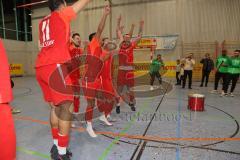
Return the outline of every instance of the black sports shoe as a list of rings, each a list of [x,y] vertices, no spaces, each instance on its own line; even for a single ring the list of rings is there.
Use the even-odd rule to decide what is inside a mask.
[[[132,111],[136,111],[136,109],[135,105],[130,103],[129,106],[130,106]]]
[[[120,106],[116,106],[116,113],[119,114],[120,114]]]
[[[132,106],[131,109],[132,111],[136,111],[136,110],[135,106]]]
[[[58,150],[56,145],[54,144],[51,149],[50,154],[51,152],[51,158],[54,160],[58,160]],[[72,152],[68,149],[67,148],[67,153],[66,154],[70,157],[72,157]]]
[[[50,151],[51,157],[52,160],[58,160],[58,150],[56,145],[54,144],[51,149]]]
[[[69,157],[66,153],[65,155],[58,155],[58,159],[56,160],[71,160],[70,155]]]
[[[72,152],[68,149],[67,148],[66,154],[70,157],[72,157]]]

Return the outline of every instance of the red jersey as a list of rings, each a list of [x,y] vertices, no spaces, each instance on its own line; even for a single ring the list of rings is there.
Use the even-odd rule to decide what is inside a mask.
[[[136,48],[136,43],[132,42],[131,43],[130,47],[129,47],[126,49],[124,49],[120,48],[119,53],[120,54],[119,59],[119,66],[128,66],[132,64],[133,64],[133,53],[135,46]],[[131,64],[128,64],[129,63]]]
[[[111,79],[112,77],[112,73],[111,75],[112,71],[111,69],[112,67],[112,58],[113,60],[112,55],[110,55],[110,56],[104,63],[103,67],[101,71],[101,77],[104,79]],[[105,55],[109,53],[108,52],[104,50],[102,52],[102,57],[107,56]]]
[[[83,50],[80,48],[75,47],[72,43],[69,48],[71,58],[73,59],[73,63],[78,62],[77,60],[76,62],[77,58],[78,58],[83,54]],[[80,77],[80,68],[79,68],[75,70],[70,74],[70,77],[74,79],[79,79]],[[80,66],[80,64],[75,64],[78,66]]]
[[[87,56],[86,62],[87,66],[86,67],[85,80],[86,78],[90,81],[94,81],[97,78],[99,78],[100,72],[102,68],[102,62],[100,60],[101,54],[102,56],[102,51],[100,43],[98,39],[94,37],[88,46],[88,55],[92,55],[88,57]]]
[[[72,19],[76,17],[76,13],[74,11],[72,7],[67,7],[60,11],[55,11],[50,14],[50,15],[44,18],[41,21],[39,25],[39,39],[41,47],[42,47],[37,59],[36,63],[36,67],[39,67],[48,65],[52,64],[63,63],[71,59],[69,52],[70,30],[70,23]]]

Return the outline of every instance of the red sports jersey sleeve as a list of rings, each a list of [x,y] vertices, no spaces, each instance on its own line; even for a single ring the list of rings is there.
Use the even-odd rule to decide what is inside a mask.
[[[137,46],[137,44],[134,40],[132,43],[132,47],[134,50]]]
[[[90,51],[91,55],[98,56],[96,57],[100,57],[102,52],[101,47],[99,40],[95,37],[94,37],[90,43],[89,46]]]
[[[67,7],[64,9],[60,11],[59,12],[62,18],[69,23],[70,23],[70,21],[76,18],[76,14],[71,6]]]

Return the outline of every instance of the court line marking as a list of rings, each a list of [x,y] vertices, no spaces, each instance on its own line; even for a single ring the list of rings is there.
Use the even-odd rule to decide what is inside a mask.
[[[115,137],[113,141],[111,143],[104,151],[100,157],[99,156],[98,160],[104,160],[107,156],[111,150],[114,146],[115,145],[117,144],[122,137],[120,136],[116,136],[118,137]],[[121,129],[120,134],[122,134],[126,133],[135,122],[137,118],[138,117],[134,117],[134,119],[133,119],[129,122],[128,122],[126,126],[122,131]],[[140,114],[147,108],[143,107],[146,105],[142,105],[140,108],[140,111],[137,112],[137,114]]]
[[[120,137],[134,139],[150,140],[159,141],[240,141],[240,137],[226,138],[228,137],[218,138],[210,137],[196,138],[186,137],[182,138],[174,137],[169,137],[151,136],[133,135],[122,133],[109,132],[101,131],[100,131],[95,132],[99,135],[103,135],[104,134],[116,137]],[[14,116],[14,119],[17,120],[21,120],[25,121],[32,122],[43,125],[49,125],[49,122],[47,121],[37,120],[30,117],[18,116]],[[72,130],[80,132],[84,132],[86,131],[85,128],[79,127],[81,128],[72,128]]]
[[[35,156],[50,160],[51,159],[50,156],[39,152],[27,149],[23,147],[18,147],[20,146],[16,147],[16,150],[26,154]]]
[[[120,133],[108,132],[99,131],[95,133],[101,135],[108,135],[119,138],[118,139],[118,140],[121,138],[125,138],[141,140],[150,141],[161,142],[165,143],[163,142],[182,141],[197,141],[195,142],[204,141],[240,141],[240,137],[230,138],[174,138],[154,136],[148,136],[136,135],[132,135]],[[47,126],[48,125],[49,125],[48,121],[44,121],[31,118],[32,117],[14,116],[14,119],[17,120],[21,120],[35,123]],[[33,155],[44,158],[49,159],[47,155],[34,151],[28,150],[22,147],[17,147],[17,151],[18,151],[22,152],[26,154]],[[83,128],[78,128],[76,129],[72,129],[72,130],[80,132],[85,132],[85,129]],[[193,146],[189,146],[189,147],[194,148],[198,148],[198,147]],[[207,148],[206,149],[211,150],[212,150],[212,148]],[[119,141],[114,141],[114,144],[118,142]],[[229,153],[231,152],[227,151],[225,152]],[[199,149],[205,149],[206,148],[201,148]],[[232,154],[236,154],[238,153],[234,153]],[[113,146],[112,144],[111,146]]]
[[[137,160],[140,159],[144,151],[148,141],[144,140],[145,141],[141,140],[140,140],[132,155],[130,159],[132,160],[136,160],[135,159]],[[165,97],[169,87],[171,85],[171,81],[170,84],[169,82],[160,100],[156,108],[153,112],[153,116],[152,116],[150,121],[145,129],[143,134],[142,135],[142,136],[146,136],[149,129],[153,121],[155,116],[156,116],[156,113],[159,109],[163,101],[163,100]]]
[[[204,150],[208,150],[218,152],[224,153],[228,153],[238,155],[240,155],[240,153],[226,150],[218,149],[211,148],[209,147],[201,146],[185,145],[177,143],[172,142],[158,141],[151,141],[149,142],[154,142],[158,143],[171,145],[176,146],[178,145],[181,146],[182,149],[191,148],[199,149]],[[176,150],[176,147],[165,147],[155,146],[151,146],[147,145],[147,147],[160,149],[172,149]],[[125,143],[127,143],[133,145],[138,145],[135,143],[131,143],[120,140],[120,142]],[[110,136],[104,135],[104,136],[109,138],[114,139],[114,138]]]
[[[176,133],[176,137],[181,138],[181,115],[182,103],[182,99],[181,95],[182,96],[180,92],[180,90],[178,90],[178,99],[177,114],[177,124]],[[177,145],[176,150],[176,160],[180,160],[181,154],[180,147],[181,146]]]

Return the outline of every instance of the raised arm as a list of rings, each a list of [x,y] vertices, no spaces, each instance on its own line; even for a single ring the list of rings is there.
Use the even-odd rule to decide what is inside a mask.
[[[123,33],[122,35],[124,27],[125,26],[121,26],[121,18],[122,20],[121,16],[122,15],[120,15],[117,21],[117,25],[116,32],[117,39],[119,39],[121,43],[123,40]]]
[[[97,30],[96,37],[98,39],[100,39],[102,33],[105,27],[107,16],[110,14],[111,10],[110,6],[108,5],[106,6],[105,6],[103,15],[101,19],[100,23]]]
[[[132,37],[134,32],[135,24],[132,24],[131,28],[129,32],[129,35],[131,39]]]
[[[136,39],[134,41],[136,44],[141,40],[143,32],[144,22],[145,21],[140,21],[140,25],[138,35]]]
[[[119,38],[118,33],[119,29],[120,31],[121,19],[121,15],[120,15],[117,20],[116,33],[116,37]]]
[[[122,28],[121,26],[119,30],[117,30],[118,39],[120,40],[120,43],[124,40],[122,32],[123,32],[123,27],[124,29],[123,25]]]
[[[79,0],[72,5],[72,6],[75,13],[77,13],[83,9],[91,0]]]

